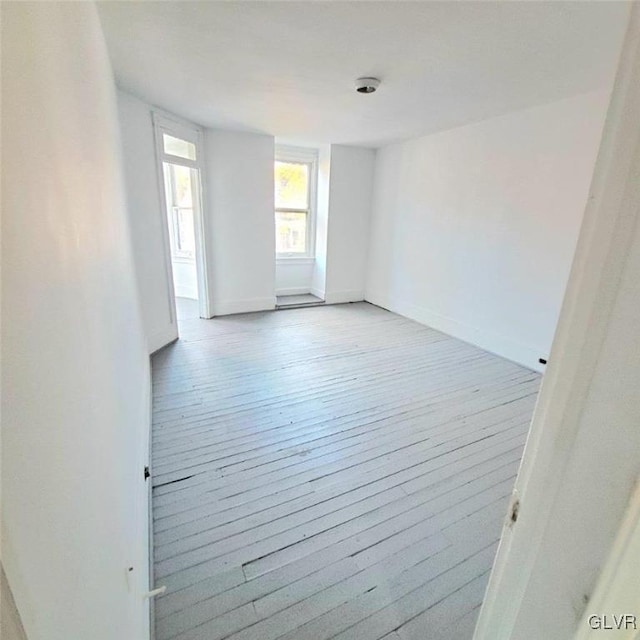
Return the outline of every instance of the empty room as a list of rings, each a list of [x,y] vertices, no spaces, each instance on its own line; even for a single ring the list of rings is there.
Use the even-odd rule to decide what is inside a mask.
[[[637,638],[640,538],[639,288],[640,10],[633,2],[215,1],[2,3],[2,631],[9,640],[544,640]]]

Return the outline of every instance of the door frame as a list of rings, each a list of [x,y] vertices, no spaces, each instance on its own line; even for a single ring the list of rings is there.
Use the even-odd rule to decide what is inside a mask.
[[[640,171],[640,124],[637,119],[640,101],[640,5],[634,5],[632,10],[615,82],[579,239],[552,349],[493,568],[474,635],[474,640],[509,640],[524,602],[525,592],[541,558],[543,537],[553,517],[556,498],[571,481],[573,450],[598,364],[598,357],[607,336],[613,303],[620,289],[621,277],[628,258],[634,227],[638,220],[638,193],[636,182],[630,178]],[[613,576],[604,588],[613,588],[624,575]],[[630,544],[629,538],[622,537],[621,547]],[[621,557],[624,549],[617,549],[616,554]],[[602,572],[601,580],[608,577]]]
[[[170,313],[172,321],[177,327],[176,298],[174,285],[169,232],[167,220],[168,205],[166,195],[163,166],[164,162],[188,167],[196,171],[197,181],[196,197],[197,201],[194,211],[195,261],[197,280],[199,316],[203,318],[211,318],[211,297],[209,288],[207,238],[207,224],[204,170],[205,172],[203,130],[199,127],[158,110],[152,110],[152,117],[154,133],[157,177],[163,219],[162,228],[165,268],[167,274],[170,303]],[[188,141],[196,146],[196,160],[194,161],[164,153],[163,138],[164,133],[174,137]]]

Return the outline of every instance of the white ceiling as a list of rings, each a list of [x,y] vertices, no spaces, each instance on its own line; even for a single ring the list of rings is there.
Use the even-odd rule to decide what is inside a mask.
[[[98,5],[118,85],[152,103],[205,126],[261,132],[292,140],[375,146],[476,121],[527,106],[539,104],[610,85],[629,11],[626,2],[276,2],[272,1],[236,2],[103,2]],[[377,93],[369,95],[355,93],[354,78],[365,75],[377,76],[383,81]]]

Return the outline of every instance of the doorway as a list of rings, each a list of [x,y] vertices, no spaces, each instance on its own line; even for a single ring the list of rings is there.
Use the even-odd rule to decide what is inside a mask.
[[[176,297],[197,301],[199,297],[195,255],[196,249],[194,215],[194,205],[197,199],[194,192],[197,181],[195,170],[180,164],[164,162],[163,167],[164,187],[167,206],[166,210],[169,235],[174,292]]]
[[[207,281],[201,162],[202,156],[202,133],[198,128],[189,126],[154,112],[154,123],[159,173],[164,211],[165,259],[172,317],[177,324],[189,317],[210,318]]]

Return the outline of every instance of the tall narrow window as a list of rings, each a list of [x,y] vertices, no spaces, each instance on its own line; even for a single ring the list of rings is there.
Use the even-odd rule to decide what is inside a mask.
[[[315,163],[313,159],[305,160],[285,157],[279,154],[274,166],[275,186],[275,215],[276,237],[276,253],[279,258],[294,257],[309,257],[313,255],[313,209],[312,205]]]
[[[188,167],[164,162],[163,166],[166,187],[169,222],[169,235],[172,258],[186,260],[195,264],[195,244],[192,169]]]
[[[154,112],[153,119],[158,167],[163,185],[161,197],[166,218],[165,251],[167,274],[173,282],[170,298],[172,313],[175,320],[175,298],[184,298],[198,300],[200,317],[210,317],[207,287],[206,266],[203,226],[201,161],[202,157],[202,133],[197,127],[180,122],[162,114]]]

